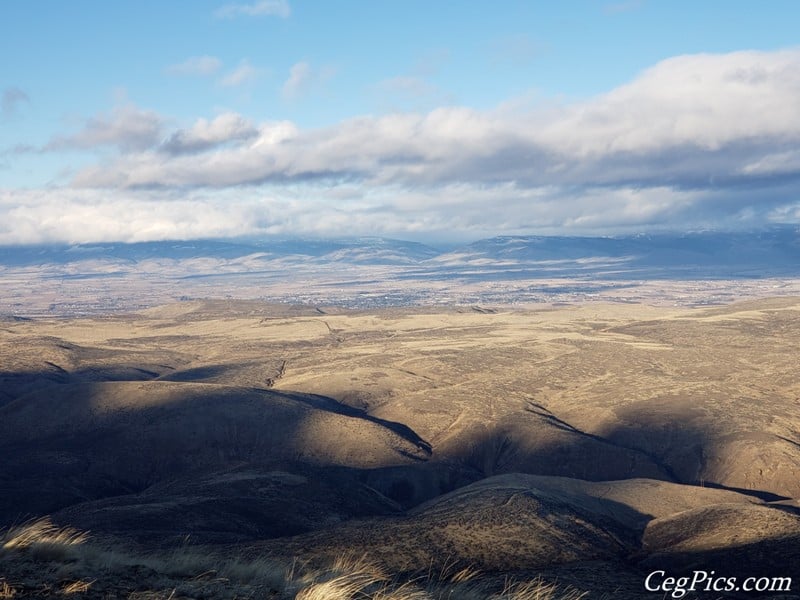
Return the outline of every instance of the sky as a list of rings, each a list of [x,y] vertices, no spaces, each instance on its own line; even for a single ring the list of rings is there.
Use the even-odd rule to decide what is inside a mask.
[[[678,0],[470,1],[152,0],[1,0],[0,19],[0,244],[64,243],[273,236],[353,237],[382,236],[433,242],[518,234],[609,235],[654,231],[743,230],[800,222],[800,8],[796,1]]]

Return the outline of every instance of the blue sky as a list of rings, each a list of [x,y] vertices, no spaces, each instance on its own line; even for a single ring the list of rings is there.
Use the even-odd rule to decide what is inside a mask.
[[[690,2],[642,0],[551,2],[403,2],[268,0],[165,2],[36,1],[0,2],[0,243],[105,241],[255,235],[391,235],[396,237],[468,239],[504,233],[612,233],[661,229],[746,228],[800,221],[800,48],[796,31],[800,8],[796,2]]]

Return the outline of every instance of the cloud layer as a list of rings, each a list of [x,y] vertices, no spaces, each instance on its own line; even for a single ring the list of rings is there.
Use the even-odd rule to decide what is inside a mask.
[[[138,130],[136,149],[145,151],[124,156],[117,163],[85,170],[75,180],[76,185],[109,187],[166,186],[210,187],[326,177],[356,179],[371,183],[435,184],[512,182],[525,187],[554,185],[659,186],[702,188],[736,185],[755,177],[795,175],[800,155],[800,51],[767,54],[756,52],[678,57],[659,63],[631,83],[583,103],[545,109],[482,112],[462,107],[443,107],[424,114],[395,114],[351,119],[325,129],[301,131],[287,124],[261,123],[259,137],[241,138],[245,143],[186,161],[165,161],[154,149],[145,149],[157,117],[128,110],[114,116],[121,125],[112,131],[107,117],[91,119],[84,133],[66,139],[77,145],[130,136]],[[302,86],[310,70],[306,63],[297,63],[287,84],[290,91]],[[126,126],[128,115],[139,124],[134,128]]]
[[[76,172],[70,191],[47,192],[68,197],[64,206],[107,190],[127,206],[154,206],[165,215],[174,214],[174,225],[127,227],[126,237],[230,235],[234,232],[430,234],[458,230],[466,236],[516,231],[565,230],[588,233],[668,226],[754,226],[775,221],[797,221],[800,217],[800,198],[796,192],[800,171],[800,50],[678,56],[655,65],[624,86],[578,103],[509,104],[487,112],[451,105],[426,112],[357,117],[326,128],[304,130],[287,121],[253,123],[242,115],[226,112],[211,120],[199,119],[189,128],[165,133],[165,118],[129,105],[88,120],[80,132],[52,139],[49,149],[114,145],[120,153]],[[309,64],[297,63],[283,89],[287,97],[299,92],[313,74]],[[29,200],[12,191],[4,197],[0,215]],[[18,229],[0,236],[20,236]],[[56,226],[46,235],[58,236]],[[110,228],[97,226],[107,236]]]

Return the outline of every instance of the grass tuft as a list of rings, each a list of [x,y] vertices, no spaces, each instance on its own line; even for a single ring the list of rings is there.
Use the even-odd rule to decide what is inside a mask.
[[[88,534],[69,527],[57,527],[49,518],[45,517],[8,529],[0,538],[0,547],[3,551],[26,552],[35,560],[46,562],[64,561],[73,559],[79,554],[78,549],[89,538]]]
[[[16,595],[17,591],[15,588],[10,585],[4,580],[0,580],[0,599],[4,600],[8,600],[12,598]]]
[[[82,544],[89,538],[88,533],[79,531],[69,527],[59,527],[53,524],[48,516],[19,526],[10,528],[2,537],[2,549],[7,550],[30,548],[39,545],[72,546]]]
[[[64,586],[61,590],[63,594],[68,595],[76,593],[86,593],[95,581],[83,581],[79,580],[68,584]]]
[[[556,584],[547,582],[539,578],[530,581],[521,582],[507,581],[502,591],[498,594],[491,596],[491,600],[580,600],[586,596],[586,592],[580,592],[576,590],[568,588],[561,592]]]
[[[386,584],[389,578],[381,568],[363,556],[344,555],[336,558],[330,568],[307,576],[311,580],[307,587],[301,588],[294,598],[298,600],[349,600],[355,598],[372,598],[375,593],[386,588]]]

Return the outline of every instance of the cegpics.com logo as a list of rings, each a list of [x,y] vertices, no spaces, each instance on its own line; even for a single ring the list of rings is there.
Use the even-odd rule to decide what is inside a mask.
[[[672,577],[663,570],[657,570],[650,573],[644,581],[644,586],[647,591],[668,594],[670,598],[678,599],[683,598],[687,593],[752,592],[790,592],[792,588],[792,577],[753,577],[741,578],[734,576],[718,576],[715,571],[707,571],[699,570],[693,571],[691,576]]]

